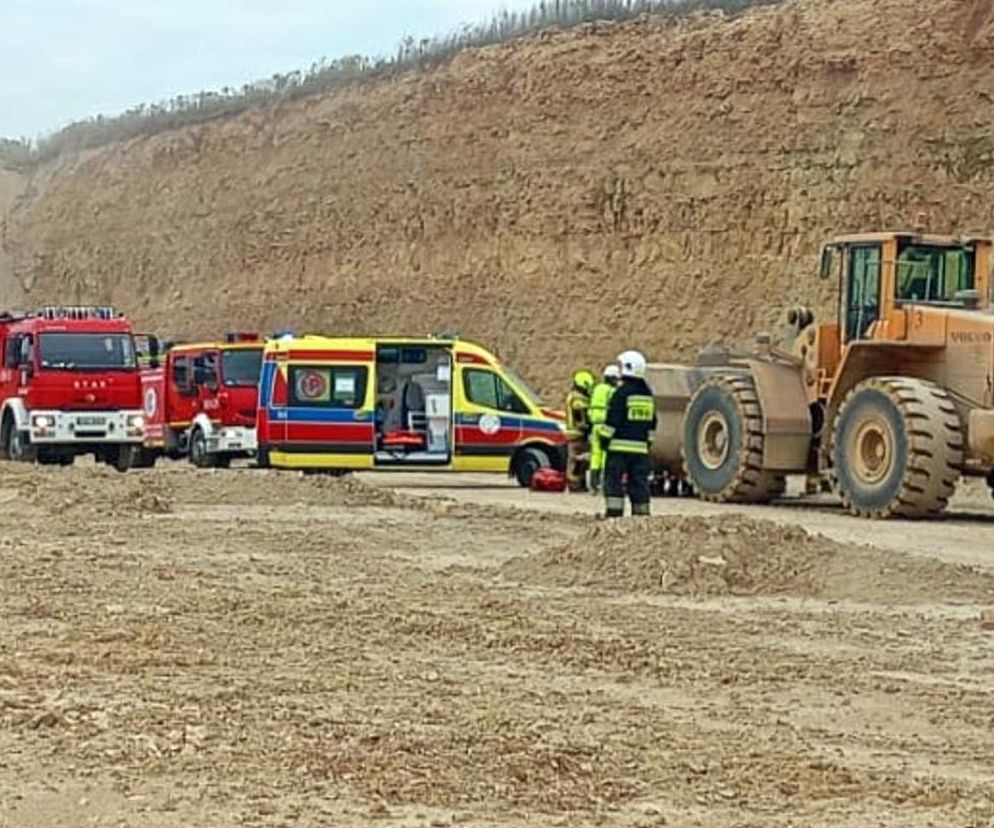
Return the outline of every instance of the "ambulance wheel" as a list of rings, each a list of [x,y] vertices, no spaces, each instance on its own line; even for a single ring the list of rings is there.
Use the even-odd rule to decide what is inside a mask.
[[[36,459],[36,448],[30,444],[29,436],[23,431],[11,424],[7,431],[6,453],[8,458],[16,462],[34,462]]]
[[[522,487],[530,489],[532,478],[537,471],[551,467],[552,463],[547,453],[537,448],[525,448],[515,455],[513,462],[513,473],[517,482]]]
[[[211,454],[207,449],[206,437],[202,429],[196,428],[191,435],[189,455],[190,461],[198,468],[204,469],[213,467],[217,465],[217,457]]]

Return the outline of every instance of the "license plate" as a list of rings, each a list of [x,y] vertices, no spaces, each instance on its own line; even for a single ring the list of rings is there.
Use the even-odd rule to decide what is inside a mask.
[[[77,419],[78,426],[100,426],[104,425],[106,421],[104,417],[82,416]]]

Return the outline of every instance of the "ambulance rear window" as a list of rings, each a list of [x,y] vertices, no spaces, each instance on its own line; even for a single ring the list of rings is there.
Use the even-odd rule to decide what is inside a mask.
[[[405,364],[423,364],[427,362],[427,350],[424,348],[408,348],[401,349],[401,362]]]
[[[300,406],[348,409],[360,408],[364,402],[367,379],[367,368],[358,366],[318,366],[299,365],[290,367],[290,389],[291,405]]]

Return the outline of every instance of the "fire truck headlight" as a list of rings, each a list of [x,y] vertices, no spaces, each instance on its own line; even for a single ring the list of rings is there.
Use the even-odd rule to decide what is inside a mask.
[[[39,429],[47,429],[54,426],[54,418],[47,415],[34,415],[32,418],[32,427]]]
[[[128,415],[127,420],[127,428],[135,430],[139,430],[143,428],[145,423],[143,415]]]

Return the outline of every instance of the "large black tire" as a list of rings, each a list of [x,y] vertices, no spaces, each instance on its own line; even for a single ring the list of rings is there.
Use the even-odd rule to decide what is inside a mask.
[[[31,444],[27,433],[21,430],[12,422],[6,432],[5,453],[8,458],[16,462],[26,462],[31,463],[35,462],[37,455],[36,447]]]
[[[140,448],[133,459],[131,468],[136,469],[147,469],[154,468],[158,458],[158,454],[154,449]]]
[[[41,465],[56,465],[64,467],[73,465],[75,459],[73,455],[61,453],[56,450],[49,449],[47,450],[39,450],[36,454],[36,460]]]
[[[140,446],[125,444],[124,445],[112,446],[105,449],[102,456],[105,462],[119,472],[124,473],[133,468],[136,459],[141,450]]]
[[[216,456],[207,451],[207,446],[206,437],[202,429],[198,427],[191,433],[190,442],[189,457],[191,462],[198,468],[204,469],[216,466]]]
[[[833,483],[846,508],[854,515],[872,518],[902,517],[909,518],[931,518],[946,508],[960,475],[964,454],[963,428],[958,414],[949,396],[940,386],[923,380],[900,377],[870,378],[855,387],[844,400],[833,425],[831,453]]]
[[[785,487],[785,476],[762,470],[764,439],[761,408],[752,378],[743,374],[716,377],[702,384],[695,393],[687,409],[684,421],[683,452],[687,478],[700,497],[708,501],[755,503],[767,502],[783,494]]]
[[[522,450],[516,457],[514,461],[514,475],[516,480],[521,487],[530,488],[533,475],[539,470],[552,467],[552,460],[546,452],[538,448],[530,447]]]

